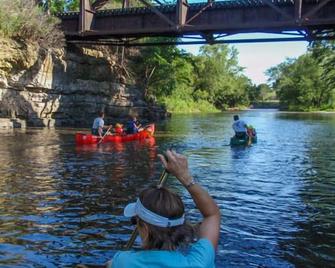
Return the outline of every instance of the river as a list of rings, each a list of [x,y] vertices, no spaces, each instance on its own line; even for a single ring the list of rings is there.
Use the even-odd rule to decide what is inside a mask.
[[[102,264],[127,242],[133,226],[122,214],[123,208],[127,203],[134,200],[141,189],[156,182],[162,169],[155,155],[169,147],[188,155],[192,173],[214,198],[220,207],[222,216],[219,246],[216,259],[216,267],[335,267],[335,114],[284,113],[273,110],[252,110],[239,113],[241,117],[248,123],[256,127],[258,134],[258,143],[246,148],[231,148],[227,146],[231,135],[232,113],[197,115],[179,115],[157,125],[156,140],[118,144],[102,144],[98,146],[74,146],[74,130],[68,129],[51,130],[45,129],[32,129],[9,131],[1,131],[0,156],[0,267],[72,267],[77,263]],[[169,178],[168,185],[182,195],[188,211],[187,216],[190,221],[199,222],[200,216],[188,194],[173,178]]]

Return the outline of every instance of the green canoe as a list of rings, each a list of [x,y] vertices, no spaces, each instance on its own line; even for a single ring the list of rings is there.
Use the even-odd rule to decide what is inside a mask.
[[[234,136],[232,138],[231,136],[230,142],[230,146],[246,146],[248,143],[249,137],[244,138],[240,139],[242,138],[238,138]],[[251,141],[253,142],[251,143],[257,143],[257,136],[253,136]]]

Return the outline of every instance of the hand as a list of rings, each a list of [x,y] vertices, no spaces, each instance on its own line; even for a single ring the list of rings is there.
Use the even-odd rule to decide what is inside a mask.
[[[176,177],[184,186],[188,185],[192,181],[192,177],[189,171],[188,165],[188,161],[186,157],[186,156],[179,154],[172,150],[167,150],[165,156],[166,154],[166,158],[162,155],[158,155],[163,165],[168,172]]]

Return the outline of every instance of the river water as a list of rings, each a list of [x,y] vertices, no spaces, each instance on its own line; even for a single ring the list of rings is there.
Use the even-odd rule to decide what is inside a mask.
[[[72,267],[77,263],[102,264],[127,242],[133,226],[122,215],[123,207],[129,202],[134,200],[141,189],[156,182],[162,169],[155,155],[170,147],[187,155],[193,174],[215,199],[221,210],[222,216],[219,247],[216,262],[216,267],[335,267],[335,114],[323,114],[283,113],[272,110],[254,110],[240,113],[244,120],[255,126],[258,132],[258,143],[248,148],[231,148],[227,146],[231,135],[232,113],[174,116],[171,120],[158,124],[155,139],[139,142],[76,147],[74,143],[74,130],[49,130],[31,129],[6,132],[1,131],[0,156],[0,267]],[[167,183],[181,195],[186,204],[188,218],[193,222],[200,221],[200,213],[195,209],[189,194],[171,177]]]

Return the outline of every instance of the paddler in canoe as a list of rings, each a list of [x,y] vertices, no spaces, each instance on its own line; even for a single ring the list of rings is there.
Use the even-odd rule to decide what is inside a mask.
[[[92,126],[92,130],[91,131],[93,135],[96,135],[100,137],[101,139],[104,135],[105,134],[109,134],[107,133],[112,127],[112,125],[108,126],[105,126],[104,123],[104,112],[99,112],[97,118],[95,118]]]
[[[130,119],[127,124],[127,131],[126,129],[127,134],[134,134],[139,132],[143,130],[142,126],[135,115],[134,115],[130,117]]]
[[[161,155],[159,155],[164,167],[170,174],[175,176],[190,194],[196,206],[201,212],[203,219],[196,229],[188,223],[185,217],[185,208],[182,199],[177,194],[165,187],[150,187],[143,190],[135,203],[128,204],[124,210],[124,215],[133,219],[137,226],[142,242],[142,249],[135,251],[120,251],[115,254],[113,258],[107,265],[108,268],[122,268],[126,267],[137,268],[152,267],[156,268],[161,267],[176,267],[189,268],[198,267],[211,268],[215,267],[215,251],[218,245],[220,225],[220,211],[214,200],[210,196],[191,175],[188,166],[188,162],[186,157],[173,151],[168,150],[166,153],[166,159]]]
[[[240,120],[238,115],[234,115],[234,122],[232,126],[233,129],[236,135],[232,137],[230,141],[230,145],[232,146],[239,145],[244,145],[250,146],[252,142],[253,143],[257,143],[257,136],[255,128],[251,125],[249,126],[242,120]]]
[[[234,124],[233,122],[232,127],[235,133],[235,137],[239,139],[246,139],[247,137],[247,124],[242,120],[240,120],[238,115],[234,115]]]
[[[256,137],[257,133],[256,134],[256,130],[252,125],[248,125],[247,128],[247,135],[252,138]]]
[[[123,128],[123,124],[117,123],[116,122],[114,129],[115,134],[118,135],[126,135],[126,134]]]

